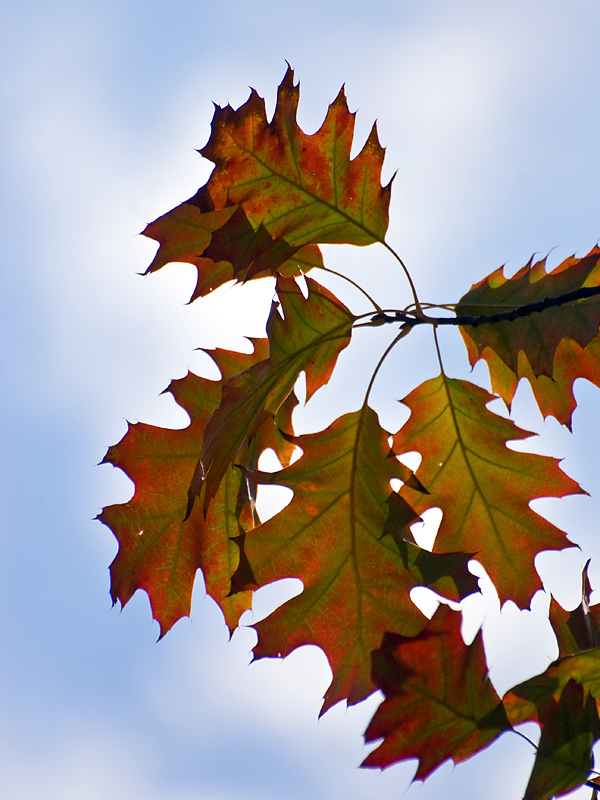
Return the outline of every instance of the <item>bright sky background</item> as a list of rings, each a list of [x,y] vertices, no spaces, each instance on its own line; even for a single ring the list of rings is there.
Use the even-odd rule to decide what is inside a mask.
[[[197,346],[240,346],[239,334],[262,335],[247,308],[271,302],[268,284],[242,301],[235,292],[185,307],[193,286],[193,269],[179,265],[142,280],[156,245],[135,235],[150,221],[194,193],[211,169],[195,152],[208,138],[213,103],[240,105],[253,85],[271,108],[288,59],[301,82],[300,123],[312,133],[344,81],[361,143],[377,117],[381,141],[387,146],[386,179],[396,170],[389,239],[408,264],[423,299],[454,302],[476,281],[505,262],[511,274],[534,254],[550,254],[551,266],[572,253],[585,254],[600,238],[600,68],[598,60],[600,6],[596,0],[428,0],[197,2],[4,0],[0,27],[2,312],[1,572],[0,795],[10,800],[356,800],[518,799],[533,758],[528,743],[510,735],[465,766],[442,766],[427,783],[409,786],[415,762],[381,772],[356,770],[365,753],[360,736],[376,704],[373,700],[348,711],[339,705],[317,722],[320,700],[329,680],[324,656],[312,647],[285,660],[248,664],[254,633],[242,630],[228,643],[222,618],[197,581],[192,620],[182,620],[159,645],[145,595],[136,596],[123,613],[111,608],[107,567],[117,550],[113,535],[93,519],[102,506],[128,500],[132,485],[115,469],[95,466],[125,431],[126,419],[181,427],[186,417],[162,391],[171,379],[207,367]],[[566,458],[563,467],[596,497],[547,502],[544,512],[584,548],[539,560],[541,572],[574,607],[577,579],[559,580],[596,552],[600,489],[596,388],[578,384],[574,436],[534,415],[526,390],[515,403],[524,426],[544,433],[541,451]],[[545,600],[538,595],[532,612],[487,613],[486,640],[498,689],[526,678],[557,655],[547,630],[537,634]],[[429,339],[416,330],[406,348],[391,359],[375,394],[385,423],[402,413],[396,401],[434,372]],[[403,305],[409,301],[405,283],[383,250],[326,249],[330,267],[346,269],[384,302]],[[365,387],[356,380],[356,361],[345,360],[339,385],[316,399],[305,425],[315,428],[356,405]],[[466,359],[449,330],[443,346],[449,373],[467,377]],[[358,362],[370,361],[390,332],[375,332],[358,347]],[[234,318],[227,315],[221,298],[237,303]],[[497,634],[506,623],[517,625],[508,637]]]

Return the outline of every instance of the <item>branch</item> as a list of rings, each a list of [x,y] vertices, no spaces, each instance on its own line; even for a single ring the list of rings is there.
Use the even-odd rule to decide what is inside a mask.
[[[374,315],[371,319],[371,323],[380,324],[399,322],[412,327],[419,324],[477,326],[484,324],[490,324],[505,321],[510,321],[539,312],[551,307],[560,306],[576,300],[588,298],[600,294],[600,286],[586,287],[554,297],[548,297],[541,301],[520,306],[511,310],[490,315],[475,316],[471,315],[458,315],[454,317],[430,317],[424,314],[395,312],[393,316],[384,312]]]

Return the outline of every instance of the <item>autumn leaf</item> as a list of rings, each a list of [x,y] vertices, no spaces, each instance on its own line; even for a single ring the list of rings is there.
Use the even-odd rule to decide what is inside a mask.
[[[541,715],[542,731],[532,772],[525,793],[524,800],[547,800],[564,795],[581,786],[586,780],[593,765],[592,747],[600,736],[600,725],[596,705],[592,696],[586,695],[582,686],[572,679],[564,688],[556,705],[548,709]]]
[[[479,358],[486,347],[493,349],[513,372],[517,372],[519,351],[524,352],[535,375],[552,377],[554,356],[559,343],[566,335],[583,347],[597,336],[600,322],[600,298],[596,296],[553,307],[512,320],[476,326],[460,326],[464,338],[472,341],[471,354],[477,352]],[[583,258],[569,257],[548,274],[545,268],[545,259],[535,263],[531,262],[509,279],[505,278],[502,267],[472,287],[456,306],[457,315],[487,315],[537,302],[588,287],[600,285],[600,247],[595,247]]]
[[[600,320],[600,297],[596,295],[532,313],[513,320],[460,327],[472,366],[481,358],[488,363],[493,389],[510,405],[520,378],[527,378],[531,384],[542,414],[555,416],[559,422],[569,425],[575,405],[571,387],[575,378],[584,377],[599,385],[600,381],[598,331]],[[487,315],[538,302],[582,289],[599,286],[600,280],[600,247],[595,247],[583,258],[570,257],[547,274],[544,260],[528,264],[508,280],[501,268],[472,287],[456,306],[457,315]]]
[[[159,622],[162,637],[181,616],[189,615],[192,591],[197,569],[203,569],[207,591],[221,607],[230,630],[236,627],[240,614],[250,606],[250,592],[228,598],[231,576],[239,563],[239,550],[230,539],[252,524],[251,512],[247,502],[246,485],[239,471],[229,470],[219,489],[209,515],[205,518],[199,508],[184,522],[188,497],[188,490],[198,460],[205,425],[219,403],[224,379],[266,354],[264,343],[256,340],[253,354],[214,351],[214,358],[224,377],[219,381],[211,381],[189,373],[185,378],[172,382],[168,390],[191,417],[191,425],[181,430],[165,429],[142,423],[131,425],[122,441],[110,448],[103,462],[121,468],[135,484],[135,494],[129,502],[106,507],[98,519],[111,528],[119,543],[119,550],[111,566],[111,597],[124,606],[139,588],[148,593],[154,618]]]
[[[241,206],[231,206],[218,210],[204,211],[195,205],[192,198],[151,223],[143,230],[143,235],[158,241],[160,245],[155,257],[144,274],[155,272],[170,262],[185,262],[193,264],[197,269],[197,280],[190,302],[209,293],[230,280],[246,280],[253,277],[260,278],[277,272],[288,276],[299,275],[323,264],[321,253],[314,244],[301,248],[293,248],[283,240],[274,241],[263,226],[254,231]]]
[[[245,280],[270,274],[297,275],[324,264],[317,244],[327,243],[368,244],[383,242],[387,228],[391,183],[382,188],[380,181],[384,152],[379,142],[375,126],[359,154],[351,161],[355,114],[349,112],[343,90],[330,106],[320,130],[309,136],[300,129],[296,120],[300,88],[294,85],[293,71],[289,67],[278,90],[277,104],[272,120],[268,121],[264,102],[253,89],[247,102],[237,109],[215,107],[209,141],[200,153],[216,165],[208,181],[196,195],[148,225],[142,234],[159,242],[160,248],[146,272],[153,272],[173,261],[191,262],[198,270],[198,280],[191,299],[203,296],[229,280]]]
[[[542,585],[534,567],[534,558],[540,551],[561,549],[571,545],[563,533],[529,508],[531,499],[542,497],[560,497],[581,492],[580,487],[560,470],[555,459],[510,450],[506,445],[508,441],[519,440],[531,435],[508,420],[490,412],[485,406],[495,397],[474,384],[441,375],[422,384],[402,401],[412,411],[409,420],[394,437],[393,451],[399,455],[413,451],[419,452],[423,459],[416,473],[430,494],[422,495],[405,484],[400,493],[419,514],[429,508],[440,507],[444,514],[432,549],[438,553],[457,551],[476,553],[497,588],[501,602],[511,598],[520,607],[528,606],[532,595]]]
[[[305,299],[295,280],[279,276],[277,280],[277,292],[284,318],[274,303],[267,324],[269,343],[269,357],[230,379],[224,384],[221,402],[206,427],[201,455],[205,479],[204,507],[206,511],[228,467],[235,463],[243,446],[248,443],[265,420],[273,418],[289,395],[300,373],[306,371],[307,399],[329,380],[339,354],[349,344],[352,325],[356,317],[326,289],[307,277],[308,294]]]
[[[449,757],[457,764],[485,748],[503,732],[511,728],[500,699],[489,681],[480,631],[471,645],[465,645],[461,635],[461,615],[442,603],[425,629],[412,638],[386,632],[380,648],[373,653],[373,680],[386,696],[368,726],[365,736],[367,743],[383,738],[382,743],[366,757],[362,766],[382,768],[406,759],[417,758],[419,762],[415,780],[423,780]]]
[[[293,431],[292,418],[294,409],[299,405],[299,401],[293,389],[280,407],[274,418],[275,425],[264,425],[260,427],[254,438],[253,445],[259,455],[268,449],[272,449],[283,467],[288,466],[296,449],[295,445],[285,437],[284,432]]]
[[[411,589],[428,581],[437,587],[446,575],[453,577],[455,598],[478,589],[467,568],[469,554],[437,557],[437,572],[428,561],[421,572],[419,549],[412,543],[408,525],[418,518],[408,504],[391,491],[390,479],[411,480],[411,471],[394,458],[389,458],[388,434],[380,427],[376,414],[366,405],[359,411],[342,416],[322,432],[290,438],[303,452],[302,458],[278,473],[256,473],[252,476],[260,483],[288,486],[295,493],[291,502],[282,512],[245,535],[244,549],[250,570],[234,576],[231,588],[243,589],[290,577],[301,578],[303,591],[255,625],[259,641],[254,650],[256,658],[284,656],[303,644],[316,644],[325,651],[334,676],[325,696],[323,711],[343,698],[356,704],[376,689],[371,679],[371,652],[378,647],[385,630],[414,636],[427,621],[408,596]]]
[[[584,783],[592,767],[592,746],[600,737],[600,722],[598,716],[598,703],[600,696],[600,648],[556,660],[544,673],[515,687],[504,696],[503,701],[510,723],[514,725],[529,721],[538,722],[542,731],[535,763],[524,800],[546,800],[569,792]]]
[[[517,372],[513,372],[492,349],[486,348],[483,352],[482,356],[488,365],[493,391],[501,397],[510,409],[520,378],[529,382],[540,411],[544,417],[552,416],[571,430],[572,416],[577,404],[573,392],[573,382],[580,377],[586,379],[595,385],[600,387],[600,336],[596,336],[584,349],[568,337],[563,338],[558,345],[554,358],[553,373],[551,378],[545,375],[535,375],[523,351],[519,352]]]
[[[215,107],[209,143],[199,152],[216,165],[206,188],[214,207],[220,210],[233,203],[242,207],[255,231],[263,225],[274,240],[283,239],[294,248],[309,244],[338,243],[365,245],[383,241],[387,228],[391,183],[382,188],[380,180],[384,151],[379,143],[375,126],[359,154],[351,161],[355,114],[349,112],[343,89],[330,106],[321,128],[314,135],[306,135],[298,126],[296,117],[299,99],[299,87],[294,85],[293,71],[289,67],[278,90],[276,107],[272,120],[268,122],[264,102],[253,89],[249,98],[239,109]]]

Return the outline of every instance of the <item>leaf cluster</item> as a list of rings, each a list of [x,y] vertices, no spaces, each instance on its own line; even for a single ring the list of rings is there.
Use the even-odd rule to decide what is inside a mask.
[[[405,265],[386,242],[391,185],[380,185],[384,154],[374,126],[361,151],[350,158],[355,122],[341,90],[316,134],[306,135],[296,123],[299,89],[289,68],[279,88],[274,116],[268,120],[264,102],[254,91],[239,109],[216,107],[208,144],[199,152],[216,165],[208,181],[194,196],[147,226],[143,233],[160,244],[147,273],[175,260],[193,264],[198,272],[192,302],[228,283],[275,278],[275,295],[266,323],[266,338],[254,340],[252,353],[217,350],[210,353],[222,377],[216,382],[190,374],[168,387],[192,421],[183,431],[136,423],[104,458],[136,483],[131,501],[106,508],[99,518],[113,530],[120,547],[111,568],[111,598],[124,606],[138,589],[146,591],[163,636],[189,610],[196,571],[202,570],[207,592],[220,607],[230,631],[235,630],[256,589],[283,578],[300,578],[304,590],[258,623],[254,658],[285,656],[305,643],[322,647],[334,674],[322,710],[342,700],[355,704],[379,689],[385,698],[366,730],[367,742],[380,741],[363,765],[382,768],[405,759],[418,758],[417,779],[424,779],[448,758],[460,763],[524,721],[537,722],[541,735],[525,799],[549,800],[592,780],[592,746],[600,737],[600,644],[597,609],[589,606],[590,589],[585,572],[581,607],[568,614],[552,599],[549,617],[559,643],[559,657],[546,671],[499,697],[489,679],[481,631],[468,646],[461,637],[461,614],[447,605],[480,590],[468,563],[474,558],[486,569],[501,599],[525,609],[542,584],[533,564],[537,553],[571,546],[565,534],[530,508],[532,499],[580,494],[583,490],[561,470],[556,459],[512,450],[506,444],[531,435],[487,407],[499,395],[509,407],[521,377],[529,381],[541,412],[570,427],[574,407],[573,382],[581,376],[600,386],[600,247],[547,273],[544,261],[528,264],[510,279],[499,269],[468,290],[444,318],[430,316],[431,306],[421,303]],[[329,382],[339,358],[359,327],[393,324],[393,338],[365,386],[364,403],[317,433],[297,434],[293,427],[297,380],[305,375],[307,400]],[[320,244],[383,245],[397,260],[413,296],[404,309],[385,309],[372,299],[370,313],[355,314],[318,280],[325,269]],[[399,431],[385,431],[369,399],[380,365],[417,324],[429,324],[441,371],[417,387],[402,401],[411,413]],[[489,367],[493,393],[444,373],[437,337],[442,324],[458,324],[472,365],[482,358]],[[258,486],[281,485],[294,492],[290,505],[262,523],[255,507]],[[419,547],[410,528],[430,507],[442,510],[442,520],[431,550]],[[446,601],[429,620],[410,599],[412,589],[427,586]],[[259,459],[266,450],[274,451],[282,467],[276,472],[260,471]],[[405,466],[401,457],[416,450],[422,460],[416,472]]]

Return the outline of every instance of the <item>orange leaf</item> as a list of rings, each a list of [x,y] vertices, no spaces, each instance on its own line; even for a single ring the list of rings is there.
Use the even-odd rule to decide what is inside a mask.
[[[379,645],[386,630],[409,635],[417,633],[427,621],[408,597],[412,587],[427,584],[449,588],[447,575],[454,581],[454,595],[463,596],[477,589],[477,582],[467,569],[469,554],[438,556],[429,553],[421,560],[422,551],[410,542],[411,536],[406,527],[418,518],[410,506],[391,490],[390,479],[408,480],[412,473],[394,458],[389,458],[388,434],[380,427],[375,412],[365,405],[362,410],[342,416],[323,432],[289,438],[304,451],[302,458],[278,473],[252,473],[257,482],[288,486],[295,494],[289,506],[264,524],[247,533],[243,547],[249,566],[234,577],[231,588],[243,589],[289,577],[301,578],[305,589],[255,626],[259,636],[255,657],[284,656],[303,644],[316,644],[324,650],[333,672],[333,681],[325,696],[324,710],[344,698],[356,704],[376,689],[371,679],[371,652]]]
[[[172,382],[169,388],[177,401],[190,415],[192,424],[181,430],[165,429],[142,423],[131,425],[122,441],[109,449],[104,461],[122,469],[135,482],[135,494],[129,502],[106,507],[98,519],[111,528],[119,543],[119,550],[111,566],[111,593],[113,600],[125,605],[139,588],[148,593],[154,617],[159,623],[162,637],[181,616],[189,615],[192,591],[197,569],[203,568],[207,591],[221,607],[230,630],[236,626],[240,615],[250,604],[250,593],[228,598],[231,576],[240,562],[238,549],[229,539],[253,524],[241,474],[230,470],[221,485],[210,514],[205,518],[199,509],[185,521],[188,491],[200,453],[204,426],[219,403],[223,379],[265,354],[264,344],[256,341],[254,354],[215,351],[215,359],[223,374],[222,381],[210,381],[189,373],[184,379]]]
[[[573,392],[573,382],[580,377],[586,379],[595,385],[600,387],[600,336],[596,336],[584,349],[568,337],[563,338],[558,345],[554,358],[552,379],[545,375],[535,376],[523,350],[519,353],[517,370],[515,374],[489,346],[482,352],[482,358],[488,363],[493,391],[499,395],[510,409],[519,380],[523,378],[529,381],[538,406],[543,416],[554,416],[558,422],[571,428],[572,415],[577,405]],[[473,351],[470,363],[475,363],[479,357]]]

